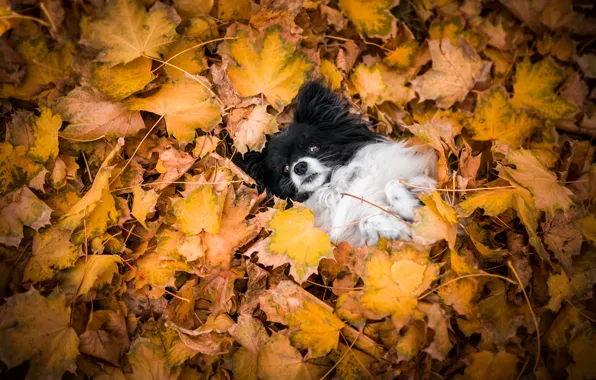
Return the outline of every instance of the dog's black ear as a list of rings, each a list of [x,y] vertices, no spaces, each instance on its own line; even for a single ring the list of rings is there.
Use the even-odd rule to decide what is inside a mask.
[[[294,122],[322,126],[332,124],[352,123],[359,121],[358,117],[350,113],[350,104],[341,96],[334,93],[327,87],[318,81],[311,81],[304,85],[301,89],[298,95],[297,104],[294,116]]]
[[[234,157],[233,162],[256,181],[258,188],[259,192],[263,191],[265,187],[266,158],[267,154],[266,149],[264,149],[263,152],[253,152],[253,151],[246,153],[243,157],[239,155]]]

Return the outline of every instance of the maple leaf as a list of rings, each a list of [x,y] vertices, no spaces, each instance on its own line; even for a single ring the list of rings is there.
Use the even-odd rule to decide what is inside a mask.
[[[569,279],[566,274],[563,272],[559,274],[552,274],[549,278],[547,283],[550,297],[548,304],[546,307],[556,313],[561,308],[561,304],[563,300],[567,299],[571,294],[571,290],[570,286]]]
[[[53,277],[56,270],[72,267],[78,256],[80,251],[79,247],[72,244],[70,240],[73,231],[55,225],[34,236],[32,246],[32,255],[25,268],[23,276],[23,281],[28,281],[39,282]]]
[[[596,243],[596,217],[591,214],[586,216],[579,221],[581,231],[584,237],[593,244]]]
[[[219,228],[217,233],[210,233],[206,232],[201,235],[201,240],[206,252],[206,263],[212,267],[220,266],[224,267],[228,267],[233,256],[235,249],[244,245],[254,238],[259,232],[262,226],[257,218],[246,220],[252,208],[257,201],[257,193],[254,189],[250,189],[243,186],[234,192],[233,186],[228,188],[225,197],[219,222]]]
[[[112,67],[110,65],[99,63],[95,63],[91,66],[90,77],[90,83],[99,91],[115,100],[121,100],[141,90],[156,77],[151,71],[152,61],[144,57],[139,57],[126,64],[122,63]]]
[[[100,198],[95,206],[92,210],[87,210],[88,214],[84,216],[86,226],[84,226],[74,233],[72,241],[77,244],[83,243],[86,239],[91,240],[104,234],[108,228],[116,224],[118,221],[119,214],[117,210],[114,198],[111,194],[109,188],[104,188]]]
[[[168,133],[173,134],[182,146],[194,140],[196,128],[209,131],[221,121],[221,108],[212,97],[207,84],[201,84],[189,79],[182,79],[175,82],[165,84],[154,94],[148,97],[129,99],[126,103],[131,110],[143,110],[164,116]]]
[[[249,151],[262,151],[266,142],[266,135],[270,135],[279,131],[276,118],[268,113],[264,104],[250,109],[236,109],[231,112],[227,128],[234,140],[234,145],[238,151],[243,155]]]
[[[28,148],[24,146],[19,146],[13,147],[9,142],[2,142],[0,145],[0,195],[4,195],[21,187],[36,176],[43,168],[42,165],[31,160],[26,154]]]
[[[152,189],[148,191],[143,191],[141,187],[135,187],[133,190],[133,202],[132,209],[131,213],[141,224],[145,229],[149,229],[145,223],[146,215],[155,211],[155,206],[160,195]]]
[[[414,240],[426,244],[431,244],[439,240],[444,239],[448,242],[450,248],[454,250],[457,228],[457,220],[455,210],[449,205],[441,199],[440,192],[434,192],[430,195],[421,198],[426,207],[421,208],[416,210],[417,217],[415,222],[412,226],[413,236]]]
[[[60,221],[60,226],[69,229],[74,229],[79,226],[83,219],[95,209],[102,199],[104,190],[109,189],[109,182],[114,166],[110,166],[113,160],[119,152],[124,144],[124,139],[120,138],[117,144],[108,155],[96,175],[91,187],[83,197],[64,215]]]
[[[205,135],[195,138],[195,147],[192,152],[194,157],[202,158],[212,152],[214,152],[217,147],[221,141],[218,137],[209,135]]]
[[[320,357],[337,348],[340,331],[345,325],[338,317],[334,315],[329,307],[291,281],[282,281],[274,288],[270,289],[262,294],[259,299],[261,309],[267,314],[268,320],[282,323],[288,325],[290,338],[293,343],[308,349],[308,358]]]
[[[0,358],[10,369],[29,359],[30,363],[27,378],[61,378],[66,371],[74,373],[77,367],[75,361],[79,353],[79,338],[71,326],[70,319],[71,310],[66,304],[64,296],[55,291],[45,298],[35,288],[31,288],[28,292],[17,294],[7,299],[6,303],[0,310],[3,320],[15,322],[0,327]]]
[[[29,119],[33,140],[27,152],[27,155],[37,162],[44,163],[50,158],[57,158],[59,150],[58,143],[58,131],[62,124],[62,118],[58,115],[54,115],[50,109],[46,107],[42,107],[40,111],[42,113],[37,117],[33,117]]]
[[[556,175],[545,168],[530,151],[522,150],[508,152],[507,158],[511,163],[515,165],[516,169],[503,167],[501,172],[512,178],[514,184],[517,183],[531,191],[537,209],[547,211],[553,215],[557,209],[564,211],[568,210],[572,202],[569,196],[573,194],[570,190],[558,184]]]
[[[169,78],[173,81],[184,78],[189,73],[192,75],[197,75],[208,68],[208,66],[203,51],[194,47],[198,44],[194,41],[183,37],[163,58],[169,63],[164,67]]]
[[[492,89],[480,96],[479,102],[475,109],[473,121],[466,127],[474,134],[474,139],[483,141],[490,140],[497,140],[509,144],[514,149],[519,147],[531,134],[534,129],[540,126],[539,120],[524,111],[516,112],[510,103],[506,92],[504,88],[500,86]]]
[[[336,90],[340,88],[342,80],[343,80],[343,76],[341,72],[331,61],[327,60],[322,60],[319,69],[320,74],[324,77],[328,85],[332,90]]]
[[[241,314],[236,324],[229,328],[229,332],[241,346],[234,354],[233,359],[233,365],[232,369],[234,374],[237,378],[248,377],[253,376],[253,378],[257,378],[258,358],[258,354],[265,346],[269,339],[269,337],[262,323],[249,315],[243,315]]]
[[[383,59],[383,62],[390,67],[395,68],[400,70],[404,70],[410,67],[414,64],[416,52],[418,51],[418,46],[415,41],[413,42],[405,42],[396,47],[394,51]]]
[[[18,86],[6,83],[0,84],[0,97],[4,98],[13,97],[25,100],[36,100],[47,96],[51,96],[57,85],[69,71],[73,58],[74,47],[71,42],[66,42],[59,50],[50,50],[49,40],[45,35],[34,39],[30,38],[24,38],[15,45],[14,49],[25,62],[26,68],[26,74],[22,83]]]
[[[430,304],[424,303],[420,303],[419,308],[425,312],[428,317],[428,327],[435,331],[435,335],[431,344],[424,351],[428,353],[433,359],[444,360],[453,347],[453,346],[449,338],[449,326],[447,314],[443,311],[438,303]]]
[[[408,79],[406,75],[390,69],[382,64],[378,63],[371,67],[368,67],[363,64],[358,65],[354,70],[350,78],[361,98],[364,105],[370,107],[383,103],[385,101],[390,101],[398,105],[404,105],[414,98],[415,94],[413,90],[405,86]]]
[[[98,57],[99,61],[107,63],[112,66],[122,63],[127,63],[142,56],[157,58],[168,50],[168,45],[177,40],[178,36],[175,29],[180,22],[180,18],[172,8],[158,1],[147,13],[139,0],[112,0],[107,3],[101,18],[83,25],[83,41],[102,52]]]
[[[86,296],[92,288],[97,288],[102,285],[111,283],[113,277],[118,271],[118,263],[122,262],[121,257],[114,255],[90,255],[87,259],[81,258],[76,262],[74,267],[60,273],[59,279],[63,286],[75,288],[76,296]]]
[[[364,283],[364,291],[359,300],[360,306],[370,313],[369,317],[377,319],[390,315],[393,323],[398,331],[412,318],[416,318],[420,311],[416,310],[418,296],[423,293],[438,276],[439,270],[439,265],[430,263],[427,252],[418,245],[404,245],[397,251],[392,251],[390,255],[382,249],[373,249],[365,263],[365,269],[361,276]]]
[[[555,87],[563,81],[564,75],[561,69],[558,68],[553,61],[549,58],[544,59],[536,63],[532,64],[528,58],[517,64],[515,78],[513,87],[514,95],[510,103],[516,108],[527,108],[535,112],[548,119],[559,119],[576,112],[576,108],[554,92]]]
[[[185,174],[192,166],[195,163],[196,159],[186,152],[178,150],[171,146],[168,146],[164,149],[159,151],[159,160],[156,168],[160,175],[155,182],[158,183],[153,188],[157,191],[165,189],[171,182],[175,181]]]
[[[226,314],[220,314],[216,317],[212,313],[207,319],[204,324],[195,330],[184,329],[169,322],[167,326],[178,331],[179,336],[186,346],[195,351],[210,355],[216,355],[228,352],[233,340],[227,332],[234,325],[234,321]]]
[[[226,70],[231,83],[241,96],[245,97],[263,94],[267,100],[278,111],[290,103],[308,76],[308,72],[312,66],[294,44],[287,42],[284,38],[281,28],[275,26],[266,29],[263,36],[256,38],[250,36],[246,30],[239,30],[236,40],[227,43],[226,47],[227,51],[221,53],[231,61]]]
[[[315,378],[319,377],[312,370],[307,362],[303,358],[299,351],[291,345],[290,340],[282,334],[278,333],[271,337],[269,341],[259,353],[258,358],[258,377],[267,380],[273,380],[281,378],[291,380],[295,380]],[[324,374],[320,373],[321,377]]]
[[[50,217],[53,210],[40,200],[28,187],[23,187],[22,189],[6,195],[0,202],[0,234],[0,243],[9,246],[18,246],[23,238],[23,226],[28,226],[36,231],[40,228],[50,224]]]
[[[56,109],[69,124],[65,129],[60,132],[60,136],[67,139],[82,141],[90,141],[105,138],[123,137],[135,134],[145,126],[139,112],[130,110],[120,103],[116,103],[107,96],[90,87],[78,87],[70,92],[58,102]]]
[[[107,361],[117,366],[121,357],[129,350],[130,346],[124,315],[120,313],[110,310],[99,310],[93,312],[86,331],[80,335],[81,344],[79,348],[82,354],[93,356]]]
[[[396,26],[397,20],[391,13],[390,9],[398,5],[400,0],[376,0],[372,1],[358,0],[340,0],[338,5],[340,9],[354,24],[358,31],[370,37],[387,38],[393,35],[398,31]]]
[[[309,209],[301,207],[295,207],[286,211],[279,210],[274,213],[272,218],[267,224],[268,228],[273,231],[271,236],[254,245],[249,252],[258,252],[260,262],[266,265],[280,266],[285,263],[291,263],[290,274],[300,283],[304,281],[312,274],[316,272],[320,260],[332,254],[332,245],[327,234],[314,226],[314,216]]]
[[[488,351],[481,351],[470,355],[470,364],[465,370],[465,374],[467,378],[475,380],[485,379],[504,380],[515,378],[516,374],[516,366],[519,359],[506,351],[499,351],[496,354]]]
[[[455,103],[463,100],[476,83],[486,80],[490,72],[491,62],[482,61],[480,57],[468,43],[463,40],[459,40],[457,45],[453,46],[449,40],[445,39],[441,42],[434,40],[429,40],[429,47],[433,65],[431,70],[411,81],[412,87],[420,97],[420,102],[429,99],[435,99],[438,108],[449,108]]]
[[[157,251],[145,254],[137,260],[137,271],[135,283],[136,288],[139,289],[148,284],[149,284],[163,288],[157,288],[158,293],[157,294],[159,298],[164,292],[163,287],[175,286],[175,275],[177,271],[190,272],[192,271],[191,267],[185,262],[169,257],[162,257]],[[143,274],[142,278],[138,273]]]
[[[210,233],[218,233],[220,224],[219,218],[221,213],[221,197],[215,194],[211,185],[205,185],[192,190],[185,198],[180,198],[172,204],[173,213],[176,218],[176,223],[178,230],[188,235],[196,235],[203,231]]]
[[[129,380],[138,380],[151,378],[169,380],[174,380],[178,378],[180,372],[179,368],[175,369],[170,367],[167,362],[163,346],[152,342],[146,338],[138,337],[133,343],[127,356],[129,362],[132,368],[132,373],[125,377]]]

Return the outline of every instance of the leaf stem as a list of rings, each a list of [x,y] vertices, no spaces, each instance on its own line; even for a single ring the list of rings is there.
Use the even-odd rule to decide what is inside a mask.
[[[417,298],[420,300],[426,297],[440,289],[462,279],[466,278],[477,277],[491,277],[498,278],[517,285],[517,282],[512,280],[507,277],[494,274],[486,273],[479,273],[475,274],[470,274],[461,276],[448,281],[438,286]]]

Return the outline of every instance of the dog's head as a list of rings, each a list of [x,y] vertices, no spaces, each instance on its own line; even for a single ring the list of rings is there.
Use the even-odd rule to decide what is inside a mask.
[[[261,189],[267,189],[268,194],[300,201],[306,200],[310,194],[329,181],[330,175],[334,169],[347,163],[362,146],[378,139],[374,133],[368,130],[367,125],[359,116],[351,113],[349,103],[318,82],[310,82],[301,89],[298,98],[293,123],[271,138],[262,152],[249,152],[237,163],[256,180]]]

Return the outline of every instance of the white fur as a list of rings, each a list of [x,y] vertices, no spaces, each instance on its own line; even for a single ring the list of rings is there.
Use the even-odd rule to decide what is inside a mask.
[[[400,215],[403,219],[410,220],[414,218],[414,208],[418,207],[419,203],[415,193],[399,182],[401,180],[424,187],[435,188],[436,156],[431,150],[424,153],[417,152],[416,148],[405,146],[403,142],[389,142],[385,141],[367,145],[360,149],[348,164],[334,170],[328,183],[307,188],[302,185],[302,191],[314,191],[306,202],[306,206],[313,210],[317,227],[321,228],[328,232],[333,242],[346,241],[354,246],[376,244],[381,236],[391,239],[409,240],[411,233],[409,225],[398,218],[360,200],[341,194],[346,193],[366,200],[385,209]],[[315,159],[317,165],[308,161],[309,167],[313,164],[313,170],[321,169],[322,164]]]
[[[299,193],[306,192],[312,192],[324,184],[327,176],[331,169],[322,164],[319,160],[311,157],[303,157],[291,166],[290,176]],[[301,162],[306,162],[308,166],[307,172],[301,176],[297,175],[294,171],[295,166]],[[305,179],[314,174],[315,176],[311,181],[305,183]]]

